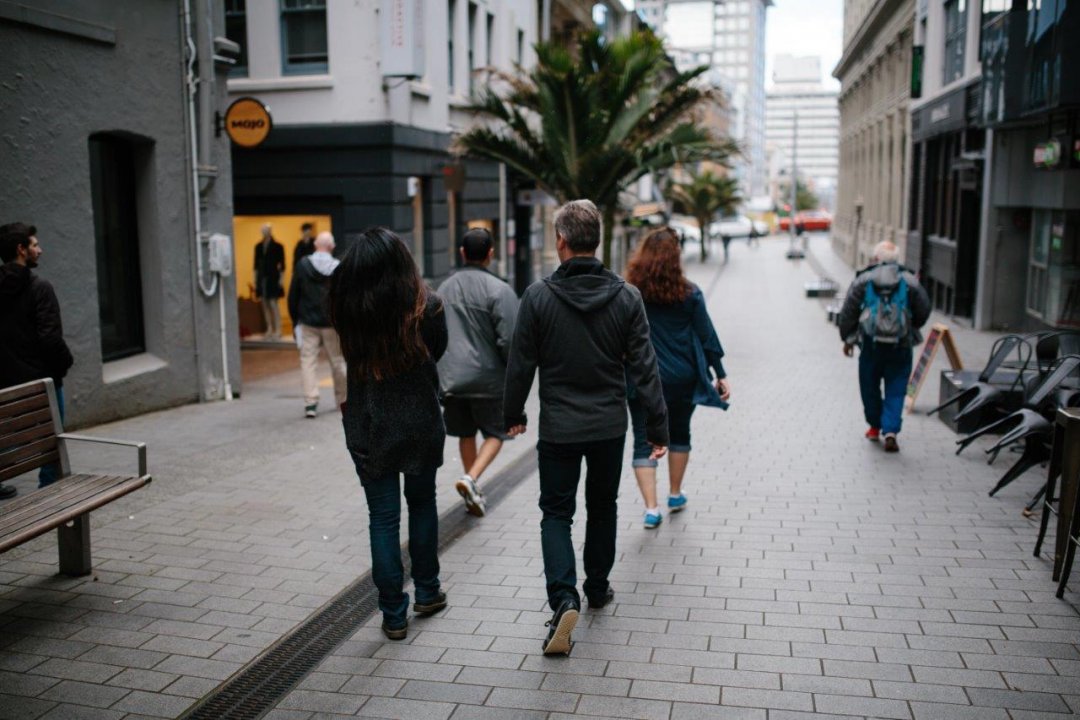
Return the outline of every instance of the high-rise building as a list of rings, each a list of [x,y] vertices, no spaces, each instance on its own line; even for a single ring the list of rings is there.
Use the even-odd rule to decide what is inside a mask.
[[[779,55],[774,60],[773,84],[767,95],[765,131],[766,146],[780,151],[787,162],[769,170],[771,174],[779,171],[789,178],[794,153],[799,177],[808,184],[824,206],[831,208],[838,176],[839,115],[838,92],[824,88],[821,79],[820,58]],[[770,176],[770,188],[775,187],[779,178]]]
[[[741,182],[744,196],[758,196],[766,193],[768,175],[765,148],[765,37],[766,10],[773,0],[638,0],[636,7],[640,16],[664,37],[670,53],[681,70],[700,65],[710,65],[725,81],[733,109],[732,137],[744,144],[745,156],[734,160],[734,172]]]

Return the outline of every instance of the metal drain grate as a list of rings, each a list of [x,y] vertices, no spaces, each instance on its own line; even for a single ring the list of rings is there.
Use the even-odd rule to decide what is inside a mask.
[[[181,717],[185,720],[256,720],[267,713],[327,657],[352,636],[377,610],[377,592],[370,574],[366,573],[336,596],[308,619],[204,698]],[[483,485],[489,508],[497,506],[510,492],[536,469],[536,453],[526,452]],[[477,519],[455,507],[439,517],[439,553],[476,525]],[[407,552],[402,554],[406,576],[409,569]]]

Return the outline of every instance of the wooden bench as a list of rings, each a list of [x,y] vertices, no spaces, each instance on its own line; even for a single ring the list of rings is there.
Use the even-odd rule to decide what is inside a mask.
[[[145,444],[141,443],[83,436],[64,433],[60,420],[53,380],[44,379],[0,390],[0,482],[52,463],[57,463],[60,470],[58,480],[42,489],[0,504],[0,554],[55,528],[58,536],[60,574],[80,576],[92,572],[89,512],[148,484],[152,479],[147,473]],[[133,447],[137,450],[138,476],[70,474],[67,448],[68,442],[89,442]]]

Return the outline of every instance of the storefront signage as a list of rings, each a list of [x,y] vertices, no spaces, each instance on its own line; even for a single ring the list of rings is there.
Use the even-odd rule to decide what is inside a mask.
[[[965,109],[967,104],[967,88],[963,87],[952,91],[946,95],[926,104],[912,113],[912,135],[917,142],[933,136],[963,129],[966,125]]]
[[[424,0],[380,0],[380,18],[381,68],[383,77],[397,77],[417,79],[424,75],[425,53]]]
[[[236,145],[247,148],[255,148],[265,141],[272,129],[272,120],[269,109],[259,100],[249,97],[245,97],[236,100],[231,104],[226,112],[224,121],[226,133]]]
[[[1053,139],[1047,142],[1036,144],[1033,157],[1035,167],[1043,169],[1052,169],[1057,167],[1061,161],[1061,144],[1057,139]]]

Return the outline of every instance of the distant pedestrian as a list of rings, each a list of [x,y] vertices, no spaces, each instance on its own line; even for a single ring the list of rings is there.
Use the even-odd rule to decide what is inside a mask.
[[[448,349],[438,366],[443,397],[444,417],[447,433],[458,438],[464,473],[455,485],[469,513],[482,518],[486,512],[486,502],[478,486],[481,475],[494,459],[507,439],[503,410],[503,396],[507,363],[518,306],[517,297],[508,285],[488,270],[494,255],[494,245],[491,233],[484,228],[474,228],[464,234],[459,251],[465,265],[440,286],[439,293],[445,305],[449,337]],[[478,452],[475,437],[478,432],[484,437]]]
[[[707,310],[704,296],[699,287],[687,280],[683,273],[677,234],[667,227],[652,231],[638,246],[627,267],[626,280],[641,292],[649,324],[651,341],[655,350],[668,416],[669,445],[668,462],[670,487],[667,502],[668,512],[675,513],[684,510],[689,502],[681,489],[691,450],[690,420],[697,404],[727,409],[730,389],[722,361],[724,352]],[[656,491],[657,461],[651,457],[651,447],[647,441],[645,409],[637,396],[635,388],[631,387],[629,404],[634,437],[633,468],[645,506],[644,528],[655,528],[663,522]]]
[[[261,300],[263,314],[266,325],[266,338],[277,339],[281,336],[281,321],[279,301],[284,295],[281,278],[285,268],[285,256],[283,246],[274,239],[271,232],[272,228],[271,223],[265,223],[261,229],[262,238],[255,248],[254,266],[256,290],[256,297]]]
[[[437,468],[442,465],[445,434],[440,407],[436,363],[447,348],[446,318],[439,297],[425,287],[408,248],[395,234],[384,228],[372,228],[363,233],[350,247],[332,277],[330,289],[330,318],[338,333],[348,368],[348,398],[343,411],[345,438],[368,502],[373,579],[378,590],[384,635],[393,641],[407,637],[409,595],[403,591],[403,572],[400,550],[401,482],[398,474],[404,474],[404,494],[409,511],[409,552],[416,595],[415,612],[426,615],[443,609],[448,602],[439,582],[438,535],[435,482]]]
[[[310,222],[306,222],[301,225],[302,235],[294,247],[293,260],[293,272],[295,273],[302,259],[316,252],[315,241],[314,224]]]
[[[341,351],[338,334],[330,324],[327,301],[331,275],[340,262],[332,255],[335,245],[333,234],[323,231],[313,241],[314,253],[303,257],[294,269],[288,295],[288,307],[291,320],[298,333],[305,416],[309,418],[316,417],[319,397],[318,360],[320,349],[324,352],[331,368],[336,406],[340,407],[346,400],[346,364]]]
[[[849,289],[839,315],[839,326],[845,356],[852,357],[855,344],[860,346],[859,380],[865,419],[869,426],[865,436],[873,442],[884,436],[885,452],[898,452],[897,436],[901,429],[903,405],[912,368],[913,347],[923,341],[919,330],[928,320],[931,309],[927,293],[919,284],[914,274],[899,264],[899,251],[894,243],[886,241],[875,246],[872,265],[859,272]]]
[[[574,550],[571,536],[582,458],[587,464],[585,495],[587,512],[583,564],[586,577],[583,590],[591,608],[602,608],[615,598],[608,577],[615,560],[618,492],[627,426],[626,395],[627,377],[636,387],[646,420],[646,433],[653,460],[664,456],[668,439],[666,411],[646,314],[639,292],[603,266],[594,256],[600,241],[601,216],[593,202],[578,199],[563,206],[555,215],[556,249],[561,265],[551,276],[530,286],[522,296],[508,365],[505,398],[506,421],[511,437],[525,432],[527,420],[523,409],[537,369],[540,377],[539,466],[542,547],[549,605],[554,612],[542,649],[545,654],[568,653],[580,609]]]
[[[63,336],[60,306],[51,284],[31,271],[38,266],[43,250],[38,241],[36,227],[18,222],[0,226],[0,259],[4,263],[0,268],[0,387],[6,387],[44,378],[53,378],[61,423],[64,417],[64,403],[63,380],[74,360]],[[60,468],[54,463],[42,467],[39,472],[39,488],[58,480]],[[15,488],[0,484],[0,499],[16,495]]]

